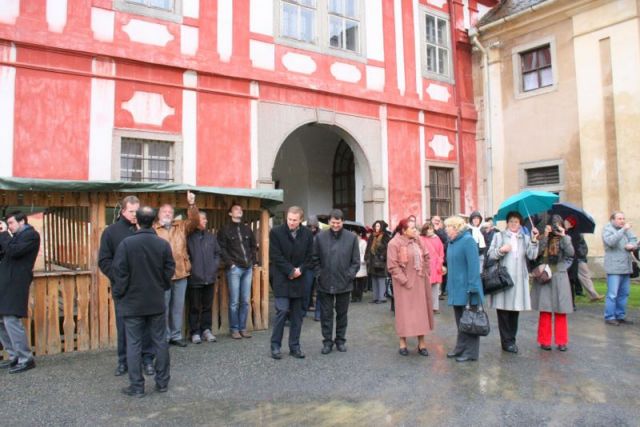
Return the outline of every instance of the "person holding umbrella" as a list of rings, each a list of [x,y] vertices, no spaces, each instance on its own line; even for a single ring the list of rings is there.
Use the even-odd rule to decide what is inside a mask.
[[[595,289],[591,277],[591,273],[587,264],[588,247],[583,235],[577,228],[579,222],[575,215],[568,215],[564,220],[564,226],[571,240],[575,253],[574,260],[569,270],[569,275],[570,279],[574,285],[572,289],[577,291],[577,287],[582,286],[590,296],[591,302],[604,300],[604,296],[599,295]]]

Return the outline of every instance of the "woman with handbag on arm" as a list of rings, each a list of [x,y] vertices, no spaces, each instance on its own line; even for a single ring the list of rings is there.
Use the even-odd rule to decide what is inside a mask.
[[[478,360],[479,355],[479,336],[460,331],[460,320],[467,304],[471,306],[472,311],[477,311],[477,305],[482,304],[484,296],[481,279],[477,243],[467,231],[467,226],[463,218],[456,215],[445,220],[445,228],[449,241],[446,255],[448,275],[447,283],[448,297],[448,304],[454,307],[455,320],[458,328],[457,341],[454,350],[447,354],[447,358],[455,358],[457,362],[465,362]]]
[[[407,337],[418,337],[418,353],[423,356],[428,356],[425,339],[425,335],[433,329],[433,306],[431,288],[429,281],[429,253],[422,243],[414,221],[410,219],[404,219],[399,222],[396,234],[388,244],[387,265],[394,284],[395,317],[396,329],[400,343],[399,354],[406,357],[409,353],[407,346]]]
[[[497,310],[498,325],[503,352],[518,353],[518,348],[516,344],[516,337],[518,326],[519,312],[531,310],[531,305],[527,259],[534,261],[538,256],[538,239],[539,231],[534,227],[530,236],[523,233],[522,228],[523,217],[517,212],[509,212],[507,216],[507,230],[500,232],[495,232],[487,254],[489,259],[498,261],[505,267],[513,282],[513,286],[502,291],[488,296],[488,306]]]
[[[373,231],[368,241],[365,256],[365,260],[367,267],[367,274],[371,277],[373,298],[370,302],[378,304],[388,302],[385,298],[387,273],[387,246],[390,240],[389,234],[386,229],[388,225],[384,220],[376,220],[372,226]]]
[[[573,261],[574,251],[570,237],[566,235],[562,218],[557,215],[552,215],[550,224],[546,226],[544,235],[540,240],[538,262],[532,273],[533,283],[531,290],[531,300],[533,310],[539,311],[538,340],[541,350],[551,351],[552,335],[552,323],[555,331],[555,342],[559,351],[566,351],[568,343],[568,334],[567,313],[573,312],[573,306],[570,281],[567,272]]]

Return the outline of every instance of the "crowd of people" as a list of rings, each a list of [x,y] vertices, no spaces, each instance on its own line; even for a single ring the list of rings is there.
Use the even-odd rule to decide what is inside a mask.
[[[575,292],[583,286],[593,302],[604,299],[594,288],[587,262],[588,248],[573,215],[526,218],[516,211],[507,214],[505,230],[500,230],[476,211],[467,220],[457,215],[445,219],[435,215],[419,225],[414,215],[401,220],[391,232],[384,220],[375,221],[370,228],[347,231],[342,210],[331,210],[326,230],[321,230],[315,216],[306,221],[303,209],[292,205],[286,212],[285,223],[272,228],[269,235],[270,279],[275,309],[271,338],[271,358],[282,359],[282,343],[287,325],[289,355],[299,359],[306,358],[299,342],[303,321],[308,312],[314,311],[314,320],[320,321],[322,340],[321,353],[346,352],[349,303],[361,303],[366,292],[371,291],[370,303],[383,304],[392,300],[400,356],[409,356],[408,339],[417,337],[417,355],[429,356],[427,336],[434,328],[442,299],[452,306],[457,327],[466,311],[496,310],[502,351],[518,354],[517,336],[520,311],[539,311],[537,342],[542,350],[567,351],[569,340],[567,314],[575,310]],[[187,347],[187,338],[194,344],[216,341],[212,324],[212,305],[219,268],[223,266],[229,293],[228,321],[232,340],[250,339],[252,335],[247,329],[253,267],[257,262],[257,245],[253,231],[244,223],[242,207],[234,202],[228,209],[229,220],[215,234],[208,229],[207,214],[197,208],[194,193],[187,192],[187,218],[176,218],[173,205],[165,204],[156,209],[141,205],[138,198],[131,195],[122,199],[120,215],[102,234],[99,251],[99,269],[110,279],[115,308],[118,340],[115,376],[129,375],[129,386],[122,391],[131,397],[144,397],[145,376],[155,376],[156,391],[167,392],[170,376],[169,345]],[[10,359],[0,362],[0,366],[15,374],[36,367],[20,317],[27,317],[28,294],[41,237],[22,212],[12,212],[0,226],[0,340]],[[638,241],[622,212],[614,212],[602,232],[607,289],[604,316],[605,324],[617,326],[632,322],[625,317],[634,250],[638,251]],[[461,363],[479,359],[479,335],[459,329],[455,345],[446,355]],[[500,291],[485,295],[482,274],[493,263],[504,267],[512,283]],[[189,336],[183,337],[183,322],[187,317]],[[184,312],[187,297],[190,312]]]

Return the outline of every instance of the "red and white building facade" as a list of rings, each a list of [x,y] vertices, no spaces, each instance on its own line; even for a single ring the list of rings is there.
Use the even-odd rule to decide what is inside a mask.
[[[382,217],[393,223],[412,213],[420,219],[430,215],[470,211],[478,206],[476,115],[471,78],[471,47],[466,31],[481,12],[496,2],[489,0],[1,0],[0,9],[0,176],[85,180],[169,180],[205,186],[284,189],[285,205],[300,204],[311,214],[326,213],[335,205],[344,208],[349,217],[370,223]]]

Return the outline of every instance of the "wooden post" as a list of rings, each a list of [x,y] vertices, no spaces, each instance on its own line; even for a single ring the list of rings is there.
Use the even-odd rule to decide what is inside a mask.
[[[260,247],[262,264],[261,287],[261,298],[260,302],[262,322],[262,327],[267,330],[269,326],[269,222],[270,218],[268,209],[263,209],[261,213],[260,224]]]
[[[261,267],[254,267],[252,273],[251,303],[252,325],[254,330],[264,329],[263,324],[262,318],[261,301]]]
[[[75,294],[76,276],[64,276],[62,285],[63,305],[64,318],[63,322],[64,340],[64,352],[70,352],[74,351],[74,334],[75,330],[74,313]]]
[[[85,275],[77,276],[76,285],[77,283],[77,348],[79,351],[90,350],[90,334],[89,307],[91,283],[91,276]]]
[[[106,300],[101,300],[99,296],[99,291],[101,287],[101,282],[103,279],[98,267],[98,256],[101,234],[105,225],[105,212],[106,206],[105,199],[105,195],[101,193],[91,193],[89,199],[91,204],[90,211],[90,221],[91,226],[90,241],[90,260],[89,265],[91,272],[90,303],[89,305],[90,333],[91,348],[96,349],[100,347],[102,332],[106,335],[107,331],[106,319],[103,326],[100,323],[100,304],[102,301],[106,305]],[[105,345],[109,337],[104,336]]]

